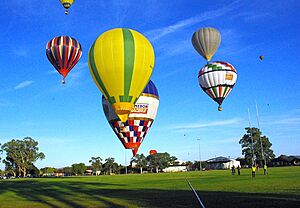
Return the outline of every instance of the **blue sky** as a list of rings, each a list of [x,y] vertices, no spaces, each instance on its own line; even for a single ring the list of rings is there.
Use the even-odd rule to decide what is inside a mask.
[[[126,152],[106,121],[101,105],[101,93],[93,82],[87,66],[87,54],[90,46],[97,37],[106,30],[117,27],[132,28],[144,34],[154,46],[156,60],[152,79],[159,91],[160,103],[157,118],[140,148],[139,153],[148,154],[150,149],[156,149],[160,152],[168,152],[182,160],[198,160],[198,143],[197,139],[201,138],[201,156],[202,160],[217,156],[225,156],[236,157],[241,156],[241,148],[238,142],[245,132],[244,128],[248,126],[248,111],[249,107],[252,126],[257,126],[255,105],[258,104],[261,130],[272,141],[275,154],[299,155],[300,133],[300,120],[299,89],[300,85],[299,56],[300,52],[299,25],[300,5],[298,0],[277,1],[259,0],[236,1],[160,0],[132,0],[108,1],[76,0],[66,17],[59,1],[21,0],[1,0],[0,5],[0,44],[2,49],[0,53],[0,143],[4,143],[14,138],[19,139],[30,136],[39,142],[40,150],[45,153],[46,159],[35,164],[39,167],[50,166],[61,167],[80,162],[87,163],[91,156],[99,156],[104,159],[111,156],[124,165],[125,154],[128,162],[131,155],[130,149]],[[238,79],[236,85],[224,103],[222,112],[217,112],[217,104],[208,97],[199,87],[197,77],[199,69],[207,63],[194,49],[191,43],[191,36],[195,30],[211,25],[220,31],[222,38],[221,45],[213,59],[230,62],[238,71]],[[60,85],[61,78],[48,61],[45,54],[45,46],[48,40],[59,35],[68,35],[77,39],[83,47],[83,55],[79,62],[68,75],[66,85]],[[266,60],[260,61],[258,56],[263,54]]]

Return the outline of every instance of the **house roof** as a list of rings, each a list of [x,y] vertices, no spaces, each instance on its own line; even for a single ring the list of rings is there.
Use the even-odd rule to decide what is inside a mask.
[[[300,156],[292,156],[280,155],[280,156],[272,160],[274,162],[291,162],[291,161],[296,159],[296,160],[298,159],[299,161],[300,157]]]
[[[232,161],[229,159],[230,158],[220,156],[220,157],[213,158],[206,161],[208,163],[224,163]]]

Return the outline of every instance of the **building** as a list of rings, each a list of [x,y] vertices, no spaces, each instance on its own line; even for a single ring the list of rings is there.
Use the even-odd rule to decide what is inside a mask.
[[[161,171],[166,172],[185,172],[187,171],[187,167],[184,165],[179,165],[175,166],[170,166],[166,168],[165,168]]]
[[[292,156],[280,155],[280,156],[276,158],[271,160],[270,166],[299,166],[300,164],[300,156]]]
[[[93,170],[92,169],[89,169],[85,170],[84,176],[85,175],[93,175]]]
[[[240,163],[241,162],[234,159],[232,159],[225,157],[215,157],[217,158],[213,158],[206,161],[207,163],[207,169],[230,169],[233,165],[236,169],[237,166],[241,166]]]
[[[54,171],[53,176],[58,177],[62,177],[66,174],[63,172],[55,172]]]

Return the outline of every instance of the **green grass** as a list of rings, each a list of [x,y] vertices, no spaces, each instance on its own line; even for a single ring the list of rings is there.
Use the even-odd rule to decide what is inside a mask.
[[[199,207],[199,206],[185,179],[187,177],[198,193],[203,202],[206,207],[300,207],[300,167],[287,167],[285,168],[269,168],[269,176],[264,176],[261,171],[254,180],[251,177],[250,169],[242,169],[240,176],[232,176],[230,170],[224,171],[213,171],[174,173],[118,175],[112,176],[83,177],[47,178],[25,179],[18,179],[0,180],[0,207],[10,208],[8,207],[50,207],[54,208],[67,207],[74,207],[78,208],[83,207]]]

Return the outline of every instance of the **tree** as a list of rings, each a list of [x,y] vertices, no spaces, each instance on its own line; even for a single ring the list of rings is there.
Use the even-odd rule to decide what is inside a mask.
[[[32,165],[28,167],[28,173],[29,173],[31,177],[39,177],[40,173],[40,171],[33,163]]]
[[[179,165],[179,161],[177,161],[178,158],[174,156],[171,156],[170,159],[169,164],[174,166]]]
[[[3,160],[3,162],[5,165],[5,170],[8,175],[8,176],[12,176],[16,177],[17,173],[17,171],[15,167],[15,165],[13,161],[8,161],[12,159],[9,158],[7,158]]]
[[[73,172],[73,171],[72,167],[65,167],[63,168],[62,169],[63,173],[64,171],[65,176],[72,176]]]
[[[4,153],[3,152],[2,148],[1,150],[0,148],[0,154]],[[0,163],[1,161],[1,156],[0,158]],[[0,142],[0,146],[1,148],[1,144]]]
[[[26,137],[22,140],[16,140],[14,139],[9,142],[6,143],[1,146],[2,151],[6,151],[6,158],[2,161],[5,163],[6,169],[10,171],[15,177],[16,175],[25,177],[28,169],[32,166],[32,164],[38,160],[39,159],[44,159],[45,157],[44,153],[40,152],[39,153],[38,142],[34,140],[30,137]]]
[[[86,167],[84,163],[81,163],[77,164],[72,164],[72,169],[73,173],[77,176],[78,175],[83,175],[86,169]]]
[[[99,157],[91,157],[91,160],[89,160],[89,164],[90,162],[93,169],[93,172],[94,170],[96,176],[99,175],[100,175],[102,168],[102,161],[101,163],[102,159]]]
[[[114,158],[110,157],[104,160],[107,162],[104,163],[104,167],[105,171],[109,173],[110,174],[111,174],[118,171],[118,164],[114,162],[115,160]]]
[[[193,162],[191,161],[187,161],[184,163],[187,167],[188,172],[189,171],[193,170]]]
[[[41,168],[40,171],[41,175],[44,176],[52,176],[56,170],[54,167],[43,167],[45,168]]]
[[[120,171],[122,167],[122,165],[117,164],[119,163],[114,162],[112,168],[112,173],[116,173],[116,174],[120,173]]]
[[[198,160],[199,161],[194,161],[192,168],[194,170],[199,170],[200,168],[200,161]],[[207,167],[207,162],[203,161],[201,161],[201,167],[202,169],[206,169]]]
[[[245,158],[244,158],[239,157],[235,159],[238,161],[239,161],[241,166],[243,167],[248,165],[248,164]]]
[[[275,158],[275,156],[272,149],[271,148],[272,144],[266,136],[262,136],[262,134],[259,129],[254,127],[252,128],[247,127],[245,129],[247,133],[243,135],[244,136],[240,139],[239,144],[241,144],[242,148],[242,153],[245,157],[246,161],[248,165],[253,165],[252,162],[252,150],[254,154],[253,156],[254,160],[254,161],[262,166],[264,163],[264,157],[266,161],[266,163],[270,162],[271,159]],[[264,155],[262,155],[261,142],[262,146]],[[252,143],[253,140],[253,145]]]
[[[165,152],[166,153],[158,153],[151,155],[147,156],[147,159],[149,163],[149,168],[150,166],[151,171],[155,168],[157,174],[159,171],[159,169],[163,169],[170,166],[169,165],[173,162],[174,164],[174,161],[175,157],[171,157],[169,153]]]
[[[140,174],[142,174],[143,167],[144,168],[148,167],[147,166],[147,161],[146,157],[142,154],[140,155],[138,154],[132,158],[131,161],[132,162],[136,163],[135,164],[135,167],[140,168]]]

